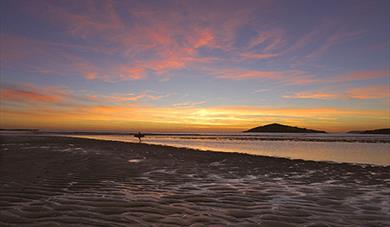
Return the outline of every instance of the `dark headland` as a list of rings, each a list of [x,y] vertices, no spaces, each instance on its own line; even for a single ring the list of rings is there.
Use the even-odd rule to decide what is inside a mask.
[[[363,134],[390,134],[390,128],[384,128],[382,129],[367,130],[363,131],[351,131],[347,133]]]
[[[325,131],[321,131],[317,130],[302,128],[291,126],[284,125],[275,123],[266,125],[262,126],[259,126],[248,130],[243,132],[258,132],[277,133],[326,133]]]

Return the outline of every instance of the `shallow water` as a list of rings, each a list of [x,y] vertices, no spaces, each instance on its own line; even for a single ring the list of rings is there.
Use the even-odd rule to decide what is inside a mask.
[[[244,134],[210,134],[188,135],[149,135],[142,139],[143,143],[166,145],[177,147],[184,147],[205,150],[229,152],[234,152],[277,157],[285,157],[293,159],[300,159],[318,161],[326,161],[381,165],[390,166],[390,136],[386,135],[368,135],[346,134],[285,134],[281,133],[275,134],[268,134],[264,133],[258,134]],[[130,142],[138,142],[138,139],[132,136],[122,135],[71,135],[77,137]]]

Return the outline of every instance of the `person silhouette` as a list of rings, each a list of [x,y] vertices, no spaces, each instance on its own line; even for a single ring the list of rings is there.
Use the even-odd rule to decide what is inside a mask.
[[[144,137],[144,136],[145,135],[140,132],[139,132],[133,136],[136,137],[139,139],[139,143],[143,142],[142,141],[141,138]]]

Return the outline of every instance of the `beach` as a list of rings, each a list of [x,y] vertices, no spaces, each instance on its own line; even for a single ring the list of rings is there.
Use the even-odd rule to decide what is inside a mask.
[[[132,143],[54,136],[33,136],[1,135],[0,140],[0,226],[253,226],[274,227],[294,226],[390,226],[390,166],[360,165],[298,160],[233,153],[214,152],[139,143]]]

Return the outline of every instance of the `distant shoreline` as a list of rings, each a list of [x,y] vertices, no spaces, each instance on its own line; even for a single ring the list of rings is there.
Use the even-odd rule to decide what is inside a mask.
[[[386,135],[390,135],[390,128],[384,128],[382,129],[367,130],[361,131],[351,131],[347,133],[356,134],[371,134]]]
[[[254,134],[269,133],[274,133],[297,134],[319,134],[323,133],[330,134],[349,134],[386,135],[390,135],[390,128],[377,129],[371,130],[358,130],[342,132],[327,132],[319,130],[315,130],[284,125],[276,124],[270,124],[272,125],[285,126],[289,129],[297,130],[304,130],[302,131],[271,131],[273,130],[265,131],[256,131],[255,129],[259,128],[263,128],[265,126],[261,126],[247,130],[243,131],[233,132],[179,132],[141,132],[145,135],[158,136],[163,136],[167,135],[174,136],[197,136],[201,135],[214,134],[235,135],[239,133],[245,133],[250,136],[249,132]],[[138,133],[138,131],[119,132],[113,131],[55,131],[36,129],[38,128],[28,129],[18,128],[14,129],[4,128],[0,128],[0,132],[30,132],[40,134],[60,134],[67,135],[71,134],[88,135],[94,134],[95,135],[134,135]]]
[[[251,132],[256,133],[327,133],[326,131],[316,130],[304,128],[293,126],[284,125],[276,123],[271,123],[273,124],[270,124],[249,129],[250,130],[242,131],[245,133]]]

